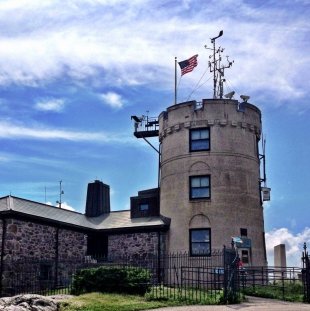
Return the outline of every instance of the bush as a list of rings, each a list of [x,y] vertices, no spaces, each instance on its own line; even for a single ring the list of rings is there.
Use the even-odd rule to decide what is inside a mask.
[[[71,293],[78,295],[84,293],[97,291],[102,292],[107,292],[135,294],[144,295],[150,286],[150,280],[151,276],[149,271],[143,268],[127,267],[108,267],[102,266],[102,267],[79,270],[74,277]]]

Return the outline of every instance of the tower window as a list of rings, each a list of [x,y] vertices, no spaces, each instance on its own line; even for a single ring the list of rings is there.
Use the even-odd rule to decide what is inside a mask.
[[[245,228],[240,228],[240,235],[243,237],[247,237],[247,229]]]
[[[205,175],[203,176],[190,176],[190,199],[195,199],[210,198],[210,177],[209,175]]]
[[[149,204],[145,203],[141,203],[143,204],[139,204],[139,210],[142,211],[148,211],[149,209]]]
[[[209,228],[206,228],[202,229],[190,229],[190,255],[193,256],[210,256],[211,254],[211,229]]]
[[[208,128],[201,128],[197,129],[191,129],[190,132],[190,152],[195,151],[210,150],[210,129]]]

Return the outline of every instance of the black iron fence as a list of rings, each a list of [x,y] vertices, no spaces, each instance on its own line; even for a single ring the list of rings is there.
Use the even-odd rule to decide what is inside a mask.
[[[231,302],[237,302],[239,297],[239,287],[240,283],[239,279],[239,262],[240,260],[238,254],[233,245],[231,249],[224,248],[223,253],[224,279],[223,286],[224,294],[223,299],[226,303],[228,301]]]
[[[213,252],[210,257],[202,256],[191,256],[186,253],[178,253],[160,256],[156,255],[123,257],[100,257],[90,256],[72,261],[58,261],[56,266],[54,261],[33,261],[26,260],[12,261],[4,260],[2,267],[2,278],[0,284],[0,293],[2,297],[25,293],[35,293],[46,295],[71,293],[72,282],[77,271],[81,269],[104,266],[131,267],[146,268],[150,273],[151,277],[149,286],[150,290],[148,294],[151,298],[176,299],[192,303],[206,303],[231,302],[237,301],[241,292],[257,294],[263,288],[266,294],[266,288],[272,297],[289,300],[292,293],[301,295],[305,302],[310,302],[310,265],[308,253],[305,248],[303,254],[304,268],[268,267],[240,267],[238,255],[234,249],[225,249]]]
[[[240,286],[246,294],[255,295],[272,298],[295,301],[302,300],[303,293],[302,272],[302,268],[290,267],[272,267],[255,267],[239,268],[239,274]],[[300,299],[297,299],[299,295]]]
[[[307,249],[306,243],[304,243],[304,247],[302,255],[303,268],[302,271],[302,277],[304,293],[304,301],[308,303],[310,303],[310,258]]]
[[[0,286],[1,296],[10,296],[25,293],[36,293],[47,295],[58,293],[70,293],[75,273],[81,269],[103,266],[134,267],[145,268],[151,273],[150,284],[150,292],[147,294],[155,298],[170,298],[183,300],[191,302],[216,302],[220,299],[227,300],[238,295],[238,277],[236,261],[237,253],[233,250],[228,250],[224,248],[224,250],[213,252],[210,257],[202,256],[197,256],[193,257],[186,253],[178,253],[161,256],[156,255],[152,255],[141,257],[137,256],[127,257],[115,257],[111,256],[103,258],[94,256],[72,261],[58,261],[56,266],[54,261],[31,261],[27,260],[19,261],[3,261],[2,272],[2,278]]]
[[[63,261],[55,263],[53,260],[29,260],[12,261],[3,261],[2,276],[0,287],[0,293],[2,297],[6,296],[10,296],[27,293],[36,293],[45,295],[50,293],[57,292],[69,293],[71,286],[73,277],[78,268],[82,268],[84,263],[80,261]]]

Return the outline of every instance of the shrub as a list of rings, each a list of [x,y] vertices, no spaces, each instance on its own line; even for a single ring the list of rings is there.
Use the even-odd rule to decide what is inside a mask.
[[[75,275],[74,278],[71,292],[78,295],[84,293],[97,291],[102,292],[106,292],[123,293],[144,295],[150,286],[150,280],[151,276],[149,271],[143,268],[127,267],[110,267],[102,266],[102,267],[79,270]]]

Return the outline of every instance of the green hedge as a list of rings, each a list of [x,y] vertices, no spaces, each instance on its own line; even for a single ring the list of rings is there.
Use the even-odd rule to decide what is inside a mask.
[[[102,267],[79,270],[75,275],[72,286],[72,294],[78,295],[83,293],[99,291],[100,292],[106,292],[123,293],[144,295],[149,288],[151,276],[149,271],[143,268],[127,267],[110,267],[102,266]]]

